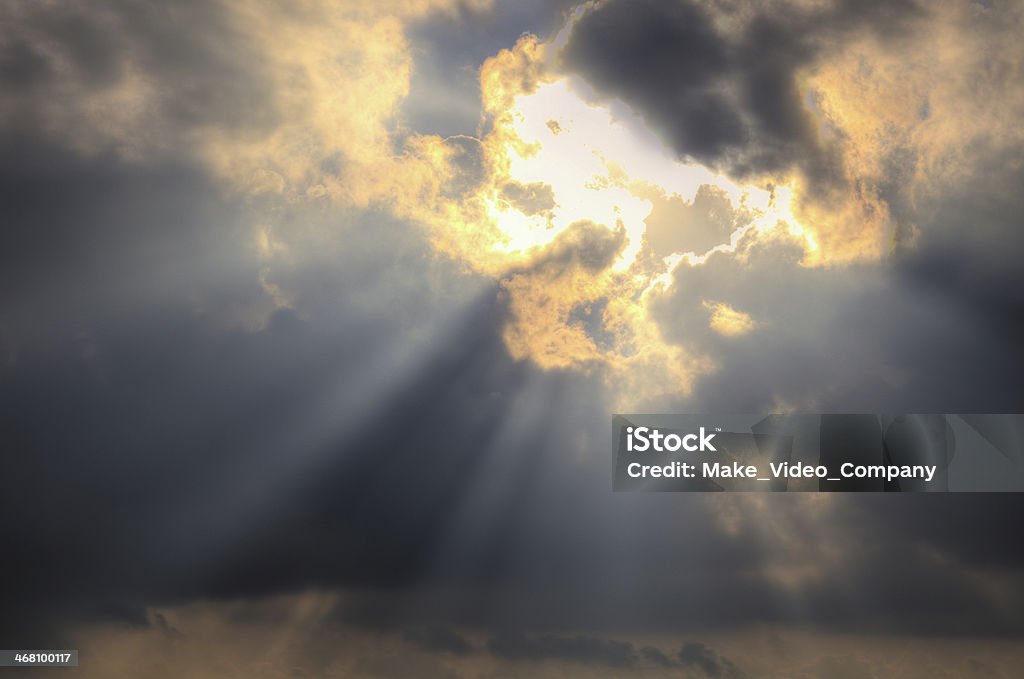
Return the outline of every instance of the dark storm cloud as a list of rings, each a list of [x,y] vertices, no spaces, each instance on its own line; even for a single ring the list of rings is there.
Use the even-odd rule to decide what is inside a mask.
[[[661,650],[652,646],[645,646],[639,649],[640,656],[643,660],[660,667],[675,667],[678,663],[670,658]]]
[[[636,660],[636,653],[632,643],[587,636],[564,637],[546,636],[528,637],[522,634],[504,634],[492,638],[487,645],[493,654],[503,658],[515,660],[545,660],[552,659],[604,664],[614,667],[624,667],[633,665]]]
[[[642,670],[653,666],[661,668],[681,668],[687,670],[690,676],[706,677],[710,679],[742,679],[746,676],[730,659],[719,654],[704,644],[697,642],[685,642],[672,659],[660,649],[652,646],[644,646],[638,649],[630,642],[586,635],[566,636],[541,635],[529,636],[522,633],[506,633],[490,638],[488,648],[492,654],[504,659],[516,661],[532,661],[555,660],[604,665],[613,668]]]
[[[129,312],[142,314],[156,301],[179,304],[191,295],[211,312],[254,304],[265,296],[258,283],[258,261],[237,247],[237,239],[246,237],[240,201],[223,200],[206,173],[189,161],[171,158],[150,166],[133,167],[109,158],[88,160],[45,144],[7,138],[0,140],[0,190],[6,215],[0,239],[0,338],[12,352],[33,347],[38,351],[76,336],[81,350],[87,350],[94,338],[90,323],[98,316],[115,316]]]
[[[702,643],[688,643],[681,648],[678,654],[678,658],[684,667],[698,670],[705,676],[711,679],[743,679],[743,675],[729,659],[720,656]]]
[[[265,58],[230,19],[230,12],[220,3],[188,2],[171,4],[109,1],[82,6],[65,6],[58,11],[42,3],[6,2],[0,13],[0,85],[5,95],[0,111],[7,126],[55,130],[70,112],[62,109],[78,107],[83,97],[115,87],[129,76],[141,78],[147,85],[155,85],[149,122],[156,127],[147,134],[175,134],[183,129],[212,125],[240,133],[264,130],[278,118],[267,89]]]
[[[343,383],[417,321],[416,306],[429,313],[413,291],[372,278],[421,257],[423,242],[405,249],[368,244],[369,252],[349,238],[350,263],[337,272],[306,273],[315,292],[323,285],[352,292],[301,300],[324,311],[312,326],[290,311],[277,312],[263,331],[228,327],[192,307],[195,291],[249,283],[251,296],[261,295],[255,266],[235,273],[218,269],[219,257],[238,243],[216,240],[217,227],[231,233],[230,222],[203,222],[201,195],[192,182],[174,183],[157,170],[146,210],[124,210],[145,196],[146,175],[125,167],[72,163],[48,166],[39,179],[47,191],[20,191],[21,218],[10,220],[6,234],[32,262],[30,273],[41,281],[38,292],[25,274],[16,287],[32,304],[5,303],[5,329],[14,357],[0,381],[5,450],[14,451],[4,467],[3,513],[25,518],[2,529],[18,559],[7,559],[6,571],[19,585],[5,596],[9,612],[47,611],[47,601],[65,610],[121,609],[138,620],[132,606],[158,598],[271,591],[286,581],[300,586],[332,581],[390,580],[412,571],[428,546],[446,491],[466,480],[390,433],[379,444],[396,446],[393,461],[406,460],[414,485],[370,462],[377,452],[367,431],[348,445],[372,457],[336,461],[337,476],[299,476],[299,496],[270,494],[263,484],[284,481],[289,466],[306,464],[313,452],[341,445],[327,432],[307,432],[301,427],[334,381]],[[466,321],[482,335],[435,348],[424,359],[432,368],[411,378],[410,392],[370,413],[387,432],[391,416],[407,419],[412,431],[442,439],[423,417],[422,398],[439,398],[439,379],[460,405],[442,411],[472,419],[473,406],[461,401],[509,388],[518,368],[494,359],[502,352],[495,313],[486,304]],[[154,246],[164,257],[181,250],[180,260],[151,262],[152,277],[176,268],[185,277],[159,295],[144,287],[154,282],[134,269]],[[87,204],[118,219],[96,220],[73,199],[83,180],[96,179]],[[331,544],[336,557],[307,569],[309,540]],[[158,216],[163,205],[187,206],[166,216],[187,226],[170,232]],[[501,399],[480,401],[491,414],[476,419],[478,428],[497,418]],[[249,493],[257,508],[270,501],[274,506],[264,517],[241,499]],[[147,303],[123,304],[123,287],[141,295]],[[43,245],[28,236],[44,226],[52,233]],[[449,384],[452,367],[465,367],[466,380]],[[393,484],[389,494],[371,490],[375,481]],[[368,549],[382,532],[386,552]],[[377,304],[389,304],[395,312],[382,318]],[[373,379],[385,379],[390,368],[386,363]],[[15,614],[4,622],[26,629]],[[455,450],[472,453],[468,439]],[[375,300],[360,299],[377,286]],[[323,524],[308,517],[334,516]],[[45,342],[31,342],[46,329]],[[39,542],[40,529],[53,539]],[[95,265],[84,255],[96,252]]]
[[[580,72],[597,87],[638,107],[651,109],[655,129],[662,129],[674,119],[678,122],[670,127],[671,141],[681,151],[699,158],[718,157],[727,149],[744,141],[743,125],[738,114],[715,87],[717,78],[729,69],[729,55],[724,43],[714,31],[710,18],[698,6],[683,2],[612,2],[602,4],[579,20],[563,53],[567,67]]]
[[[1024,208],[1024,201],[1018,188],[1024,180],[1024,173],[1016,160],[1022,151],[1018,144],[1006,143],[988,152],[970,176],[952,185],[935,189],[921,196],[927,207],[910,207],[906,198],[895,202],[894,217],[904,223],[917,223],[919,228],[897,269],[903,284],[928,296],[931,303],[949,305],[961,315],[963,324],[991,338],[1003,338],[1009,346],[1019,346],[1024,334],[1024,275],[1019,263],[1024,260],[1024,240],[1020,236],[1020,216]],[[1020,375],[1024,370],[1024,354],[1008,349],[992,356],[1011,374]],[[1008,402],[1005,407],[1011,411],[1024,409],[1024,394],[1014,403]]]
[[[796,73],[823,52],[836,47],[847,38],[866,30],[896,38],[921,11],[914,2],[844,1],[822,6],[802,7],[776,3],[759,6],[751,4],[701,4],[684,0],[612,0],[598,4],[578,21],[561,56],[568,71],[580,74],[603,95],[618,98],[641,113],[679,154],[738,175],[803,168],[813,182],[843,181],[832,157],[817,142],[797,86]]]
[[[699,676],[714,679],[742,679],[746,676],[730,659],[719,654],[704,644],[697,642],[686,642],[672,659],[657,647],[646,646],[640,649],[640,656],[646,661],[656,666],[666,668],[685,668],[690,676]]]

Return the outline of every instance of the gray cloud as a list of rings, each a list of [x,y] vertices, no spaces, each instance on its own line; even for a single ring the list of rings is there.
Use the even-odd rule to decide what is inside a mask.
[[[587,636],[561,637],[546,635],[531,637],[521,634],[505,634],[492,638],[487,645],[493,654],[509,659],[542,660],[553,659],[606,664],[613,667],[631,666],[636,661],[636,653],[632,643]]]
[[[642,659],[657,666],[668,668],[677,666],[679,664],[670,658],[661,650],[652,646],[645,646],[639,649],[639,653]]]
[[[796,70],[811,63],[822,51],[834,49],[844,40],[867,30],[895,37],[922,11],[914,2],[840,2],[810,5],[793,3],[709,3],[612,0],[598,4],[580,19],[561,55],[565,68],[584,77],[605,96],[617,98],[639,111],[680,155],[740,175],[803,168],[812,182],[841,182],[845,180],[828,151],[817,143],[813,125],[806,112],[796,82]]]
[[[684,644],[678,654],[678,658],[684,667],[699,670],[704,676],[714,679],[742,679],[743,675],[729,659],[720,656],[703,644],[696,642]]]
[[[655,196],[652,200],[653,208],[645,223],[646,253],[660,260],[674,253],[703,253],[720,244],[729,242],[731,234],[741,225],[742,213],[735,211],[727,196],[722,191],[705,184],[698,189],[692,202],[688,202],[677,196]]]
[[[4,40],[0,40],[0,80],[6,95],[0,113],[8,129],[24,128],[66,135],[72,125],[79,137],[93,135],[104,123],[89,111],[88,98],[98,93],[110,93],[133,79],[136,86],[148,88],[153,96],[136,129],[121,131],[129,135],[146,134],[152,143],[173,148],[181,133],[210,125],[242,135],[267,131],[280,117],[267,86],[267,61],[232,20],[228,9],[220,3],[178,3],[172,7],[153,3],[125,3],[114,0],[83,7],[66,7],[57,12],[50,6],[27,2],[6,3],[0,14]],[[121,110],[110,110],[107,115],[115,118],[140,103],[125,99]],[[84,121],[89,116],[96,129],[88,129]]]

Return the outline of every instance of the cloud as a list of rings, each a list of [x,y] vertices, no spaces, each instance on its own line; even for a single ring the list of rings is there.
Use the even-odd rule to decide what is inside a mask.
[[[450,653],[457,655],[465,655],[470,653],[475,649],[468,641],[454,629],[449,627],[422,627],[405,630],[402,635],[404,640],[417,645],[427,650]]]
[[[270,191],[297,197],[345,189],[345,200],[366,201],[373,186],[360,180],[360,173],[380,174],[394,150],[391,130],[400,104],[408,93],[412,61],[405,25],[436,12],[454,12],[459,2],[416,0],[375,3],[372,8],[341,0],[327,0],[285,10],[268,5],[244,7],[221,3],[187,3],[168,8],[158,4],[101,3],[86,10],[70,10],[31,3],[11,3],[4,8],[3,73],[10,87],[0,117],[8,127],[27,129],[84,152],[115,152],[139,161],[152,154],[186,151],[237,187],[256,192]],[[486,2],[461,4],[484,8]]]
[[[709,326],[716,332],[727,337],[736,336],[748,333],[755,328],[756,322],[746,313],[733,308],[726,304],[705,301],[702,306],[710,312]]]
[[[136,156],[148,148],[173,148],[184,132],[196,128],[236,129],[241,135],[263,132],[281,120],[264,82],[271,64],[260,54],[247,46],[245,32],[227,8],[218,4],[187,3],[171,9],[155,5],[124,5],[104,2],[87,8],[56,8],[35,3],[6,3],[4,8],[3,73],[8,93],[1,114],[7,126],[30,127],[83,150],[100,151],[112,144]]]
[[[168,637],[157,626],[128,628],[110,624],[93,624],[76,628],[75,642],[92,650],[95,655],[76,670],[84,677],[116,676],[140,671],[156,679],[213,672],[222,677],[401,677],[405,676],[470,677],[562,677],[585,672],[588,676],[609,677],[636,676],[653,677],[708,676],[697,666],[683,668],[676,659],[671,666],[653,665],[640,659],[632,667],[570,660],[507,659],[486,652],[461,656],[424,650],[393,635],[375,633],[342,625],[322,616],[336,595],[321,593],[299,593],[262,600],[205,601],[163,609],[169,623],[184,631],[179,637]],[[734,649],[763,676],[828,677],[860,672],[860,676],[899,676],[911,679],[963,676],[1011,676],[1021,657],[1019,643],[972,639],[917,639],[852,636],[803,635],[772,629],[769,642],[762,634],[743,634],[714,641],[714,650],[704,647],[724,667],[723,648],[729,657]],[[211,667],[210,656],[217,653],[233,658],[233,662]]]
[[[1022,207],[1004,191],[997,196],[985,186],[1001,186],[1009,177],[996,171],[979,171],[972,181],[935,198],[932,221],[920,221],[921,231],[914,245],[884,263],[828,268],[800,266],[800,244],[783,231],[768,239],[743,239],[736,251],[714,253],[702,264],[679,263],[673,274],[673,286],[651,297],[650,306],[667,340],[707,353],[718,368],[699,379],[690,407],[775,410],[779,409],[866,411],[886,408],[914,412],[999,412],[1016,410],[1021,402],[1016,385],[1022,369],[1009,347],[1024,337],[1015,309],[1020,308],[1016,269],[1010,262],[1020,249],[1010,223]],[[722,340],[709,327],[715,316],[702,300],[740,310],[757,323],[745,333]],[[986,228],[964,233],[963,225],[974,221],[982,213]]]
[[[79,621],[111,620],[145,629],[147,604],[176,605],[202,598],[262,598],[302,588],[342,590],[345,610],[369,610],[392,629],[523,630],[525,649],[613,657],[621,646],[535,641],[576,638],[570,630],[728,630],[751,621],[850,632],[1018,635],[1020,616],[1000,604],[1020,596],[1019,550],[1014,547],[1016,498],[925,498],[843,499],[749,507],[744,498],[610,496],[607,484],[607,404],[601,379],[512,360],[502,335],[510,309],[494,282],[433,255],[423,232],[375,212],[344,214],[342,247],[317,221],[339,218],[300,206],[279,215],[280,222],[308,224],[275,259],[271,280],[290,291],[291,308],[266,311],[263,324],[228,324],[211,299],[228,308],[272,301],[259,284],[260,255],[238,256],[231,215],[243,222],[249,209],[208,186],[204,169],[173,163],[143,171],[125,161],[39,152],[17,191],[20,239],[43,227],[55,236],[8,250],[12,266],[30,259],[17,281],[40,305],[6,305],[5,342],[13,349],[0,381],[5,442],[22,453],[9,459],[0,500],[4,512],[28,517],[3,529],[15,589],[6,590],[5,639],[66,638],[60,630]],[[750,251],[746,262],[718,254],[693,272],[724,272],[720,298],[767,319],[775,297],[813,290],[825,305],[836,295],[828,271],[784,266],[799,253],[783,233],[778,243]],[[104,245],[69,269],[61,255],[75,244],[82,224]],[[760,396],[763,384],[746,378],[721,391],[726,408]],[[165,260],[146,249],[159,236],[184,254]],[[146,288],[161,278],[128,276],[139,261],[155,275],[166,264],[166,287]],[[810,393],[805,374],[794,369],[787,395]],[[716,350],[706,311],[698,302],[700,318],[710,352]],[[795,277],[776,291],[758,275],[777,281],[782,269]],[[547,264],[554,270],[581,265],[569,254]],[[817,327],[794,311],[793,334]],[[698,291],[702,279],[682,277],[679,285]],[[634,582],[627,596],[607,582]],[[38,543],[43,532],[58,539],[51,548]],[[850,603],[849,582],[866,592]],[[773,330],[760,325],[739,342]],[[124,304],[125,292],[139,295],[140,304]],[[929,549],[906,543],[915,534]],[[213,293],[239,289],[225,300]]]
[[[504,634],[492,638],[488,643],[488,647],[493,654],[510,659],[543,660],[552,659],[604,664],[614,667],[630,666],[636,661],[636,655],[633,645],[627,642],[584,636],[567,637],[545,636],[528,637],[522,634]]]
[[[704,253],[723,243],[729,242],[731,236],[742,224],[743,214],[736,211],[728,195],[722,190],[710,184],[700,185],[691,202],[676,195],[668,195],[654,191],[649,197],[653,204],[651,213],[645,221],[646,227],[645,233],[646,247],[654,257],[664,258],[680,252]]]
[[[679,2],[611,2],[599,3],[579,19],[562,54],[566,67],[583,75],[603,93],[621,99],[640,110],[653,128],[662,130],[677,152],[709,165],[728,168],[734,174],[779,172],[801,164],[827,170],[829,159],[815,137],[814,124],[804,104],[797,79],[798,71],[844,40],[867,29],[896,37],[919,11],[911,2],[889,3],[746,3],[727,14],[724,6]]]
[[[1009,5],[848,2],[680,3],[629,3],[613,1],[593,4],[576,22],[561,54],[563,67],[592,83],[603,101],[619,102],[640,114],[681,156],[760,183],[796,186],[795,218],[815,233],[818,260],[836,262],[879,258],[920,223],[914,216],[890,213],[899,204],[925,208],[919,191],[971,174],[967,169],[1002,146],[1019,146],[1018,102],[1015,72],[1023,54],[1008,36],[1022,21],[1018,8]]]
[[[454,11],[432,13],[413,21],[408,28],[408,39],[415,55],[408,96],[401,105],[401,116],[404,126],[419,133],[444,136],[476,134],[480,124],[481,102],[479,67],[501,47],[512,45],[525,33],[547,38],[559,29],[564,21],[564,14],[576,3],[572,0],[522,0],[518,2],[496,2],[487,7],[460,5]]]
[[[662,650],[652,646],[645,646],[639,649],[640,657],[645,661],[652,663],[657,666],[666,668],[675,667],[678,663],[669,658]]]
[[[1014,91],[1012,69],[999,69],[972,90],[988,61],[956,46],[958,37],[1009,64],[1020,57],[1008,37],[1019,16],[1011,10],[922,9],[911,3],[749,3],[726,16],[718,5],[602,2],[578,12],[565,30],[545,41],[528,35],[484,61],[479,70],[481,119],[476,138],[434,136],[403,127],[401,108],[409,100],[416,41],[435,41],[443,18],[456,16],[468,35],[450,55],[433,43],[428,61],[435,66],[482,53],[480,29],[508,9],[436,2],[395,2],[368,8],[325,1],[296,12],[187,5],[166,16],[157,9],[108,6],[80,18],[32,5],[11,5],[7,25],[23,29],[4,43],[13,95],[1,115],[20,131],[87,153],[113,152],[140,163],[147,155],[173,154],[241,195],[259,196],[266,213],[293,204],[382,211],[425,228],[434,249],[501,283],[512,310],[503,335],[511,353],[548,369],[600,370],[628,404],[687,393],[716,366],[703,341],[663,343],[650,309],[653,289],[671,279],[666,269],[691,252],[688,264],[774,230],[777,219],[804,242],[794,266],[819,266],[854,260],[876,262],[887,253],[912,251],[928,239],[913,236],[941,221],[920,206],[960,177],[952,167],[984,167],[992,148],[983,135],[1014,141],[1014,98],[996,98],[995,91]],[[295,230],[266,223],[253,230],[265,245],[258,278],[273,302],[246,313],[250,323],[291,299],[267,253],[286,253]],[[666,139],[681,155],[761,184],[737,184],[697,164],[667,164],[642,129],[644,120],[670,133]],[[735,314],[711,313],[723,342],[752,326]],[[554,275],[545,263],[564,256],[589,263],[571,275]],[[586,90],[565,69],[588,78],[611,109],[585,105]],[[590,331],[576,324],[575,309],[598,304]],[[621,239],[613,260],[594,253],[593,243]],[[702,300],[763,320],[744,307],[709,294]],[[905,269],[919,279],[935,279],[923,257]],[[516,17],[543,25],[552,14],[533,8]],[[572,238],[582,221],[593,225],[588,238]],[[933,43],[939,61],[914,56]],[[970,101],[998,101],[979,112]],[[81,23],[83,31],[68,33],[68,21]],[[620,115],[622,102],[641,116]],[[951,134],[963,117],[965,134]]]
[[[702,643],[688,643],[683,645],[678,654],[678,658],[684,667],[699,670],[704,676],[714,679],[722,678],[727,679],[742,679],[743,675],[729,659],[721,657]]]
[[[869,679],[877,676],[869,664],[862,659],[854,656],[845,657],[826,657],[819,661],[818,676],[822,678],[851,679],[862,677]]]

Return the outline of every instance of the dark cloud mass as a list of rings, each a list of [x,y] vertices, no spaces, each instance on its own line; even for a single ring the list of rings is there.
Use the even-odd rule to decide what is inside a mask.
[[[679,154],[740,176],[798,168],[805,170],[811,181],[843,181],[827,150],[820,146],[797,84],[797,70],[810,64],[822,52],[838,48],[846,38],[868,30],[895,38],[923,10],[912,2],[849,1],[803,5],[796,3],[707,3],[649,0],[613,0],[598,4],[579,19],[561,56],[567,69],[580,74],[606,96],[619,98],[639,111]]]
[[[725,679],[742,679],[743,675],[736,668],[731,661],[718,655],[701,643],[688,643],[682,647],[678,654],[679,659],[684,666],[697,669],[707,677],[715,679],[721,677]]]
[[[94,130],[66,128],[79,123],[89,94],[108,92],[132,78],[154,86],[152,106],[139,113],[147,124],[126,132],[145,136],[158,145],[172,145],[180,131],[213,126],[242,135],[266,131],[279,115],[267,88],[268,67],[265,59],[230,16],[229,8],[221,3],[183,2],[172,5],[113,2],[66,8],[62,12],[38,3],[11,2],[0,9],[0,23],[7,25],[0,54],[0,83],[5,95],[1,108],[6,129],[23,126],[33,131],[91,136]],[[122,104],[126,110],[139,105],[127,99]],[[108,111],[115,119],[123,110]]]
[[[564,52],[567,66],[581,71],[599,87],[639,107],[650,108],[659,129],[666,128],[672,142],[682,151],[702,159],[718,158],[729,148],[745,142],[745,131],[738,113],[718,86],[717,78],[730,69],[728,50],[714,30],[710,18],[698,6],[680,2],[613,3],[602,4],[579,21]],[[667,89],[665,83],[678,83]]]
[[[532,639],[520,634],[509,634],[492,638],[488,645],[491,652],[505,658],[534,660],[555,659],[602,663],[615,667],[627,666],[635,663],[635,652],[631,643],[583,636],[570,637],[541,636]]]

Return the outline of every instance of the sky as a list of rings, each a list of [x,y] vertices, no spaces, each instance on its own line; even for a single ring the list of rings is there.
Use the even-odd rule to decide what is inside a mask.
[[[378,0],[48,3],[11,0],[0,7],[0,648],[78,648],[81,677],[646,677],[811,679],[1013,677],[1024,660],[1024,500],[1014,494],[715,495],[611,492],[612,413],[1024,413],[1024,42],[1024,3],[819,0]]]

